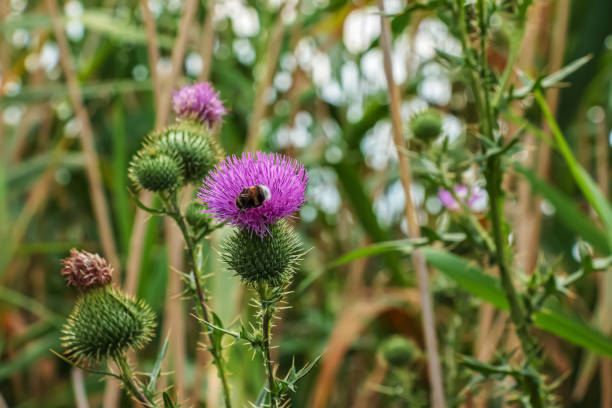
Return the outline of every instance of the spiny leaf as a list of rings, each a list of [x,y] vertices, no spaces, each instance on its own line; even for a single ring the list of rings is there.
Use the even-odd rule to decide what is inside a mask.
[[[438,269],[464,289],[476,296],[492,304],[502,310],[508,310],[508,302],[497,278],[487,274],[473,261],[467,260],[444,250],[426,247],[421,249],[427,260],[428,264]],[[544,305],[533,317],[535,326],[548,331],[570,342],[590,350],[600,355],[612,357],[612,340],[586,323],[568,315],[559,304],[551,300]],[[362,248],[343,256],[345,262],[370,255],[368,250]],[[387,251],[405,251],[411,248],[399,248],[393,245],[383,245],[378,247],[378,254]],[[332,263],[336,266],[341,264],[338,260]]]

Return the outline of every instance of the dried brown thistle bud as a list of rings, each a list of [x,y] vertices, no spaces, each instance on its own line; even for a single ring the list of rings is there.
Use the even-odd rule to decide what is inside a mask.
[[[63,267],[61,273],[69,286],[74,286],[84,291],[93,288],[105,286],[111,283],[113,270],[112,266],[103,258],[97,254],[93,254],[86,251],[77,251],[74,247],[70,252],[70,256],[62,260]]]

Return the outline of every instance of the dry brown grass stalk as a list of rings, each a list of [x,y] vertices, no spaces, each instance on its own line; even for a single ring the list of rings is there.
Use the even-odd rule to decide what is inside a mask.
[[[381,36],[380,40],[383,51],[383,58],[385,74],[387,81],[391,115],[392,130],[394,143],[398,151],[399,172],[405,196],[405,216],[408,223],[409,235],[412,239],[420,237],[420,228],[415,208],[410,192],[412,181],[409,156],[399,153],[406,148],[400,111],[400,95],[399,90],[393,78],[391,55],[392,51],[390,26],[388,18],[384,16],[384,4],[382,0],[378,0],[378,6],[381,13]],[[433,304],[429,287],[429,280],[427,266],[424,256],[420,250],[415,250],[412,255],[412,261],[416,274],[422,305],[422,320],[425,339],[425,347],[427,355],[428,372],[431,389],[431,400],[433,408],[441,408],[446,406],[442,375],[434,317]]]
[[[264,73],[257,83],[253,108],[249,123],[249,128],[245,144],[244,151],[251,151],[257,149],[260,122],[263,118],[265,113],[266,105],[264,100],[265,92],[272,82],[284,34],[283,9],[287,7],[292,7],[292,2],[288,1],[284,7],[278,11],[274,24],[271,30],[267,48],[267,53]]]
[[[71,370],[71,379],[75,400],[75,404],[77,408],[89,408],[89,404],[83,378],[83,372],[80,368],[73,367]]]
[[[176,83],[181,71],[186,50],[188,35],[191,29],[198,4],[198,0],[187,0],[179,25],[179,31],[171,55],[171,71],[168,78],[160,78],[157,66],[159,55],[158,38],[154,19],[150,11],[146,0],[141,0],[141,10],[147,35],[147,44],[149,64],[152,77],[156,112],[155,128],[159,129],[165,126],[170,115],[171,101],[171,92]],[[146,225],[149,215],[141,209],[137,209],[130,242],[130,248],[127,265],[126,289],[130,294],[136,290],[139,280],[146,229]],[[182,243],[182,237],[173,229],[167,229],[166,238],[169,251],[169,267],[182,270],[182,256],[172,256],[172,250]],[[183,387],[184,382],[184,362],[185,354],[183,349],[180,356],[175,356],[175,385]],[[167,296],[166,309],[173,312],[173,316],[169,317],[172,322],[183,317],[175,315],[180,312],[180,299]],[[111,407],[118,396],[118,391],[111,386],[109,381],[105,394],[105,407]],[[173,331],[175,337],[174,341],[178,347],[185,344],[185,331],[183,323]],[[153,196],[147,192],[142,192],[139,196],[140,200],[147,205],[151,204]],[[175,273],[170,272],[169,280],[172,280]],[[179,393],[184,397],[184,388]]]
[[[168,356],[164,361],[162,365],[162,371],[169,371],[169,364],[172,360],[174,375],[174,387],[178,401],[183,401],[186,395],[185,390],[185,380],[184,376],[186,365],[185,312],[184,314],[181,296],[183,289],[183,283],[179,272],[184,264],[184,247],[180,230],[174,221],[168,217],[165,221],[166,237],[178,237],[178,239],[169,240],[167,245],[169,270],[168,273],[168,280],[166,292],[165,311],[163,322],[162,333],[170,333],[170,344]],[[160,390],[166,386],[163,377],[158,384]]]
[[[212,63],[212,59],[214,44],[214,16],[215,0],[208,0],[207,5],[206,15],[202,31],[202,37],[200,45],[200,54],[203,64],[203,68],[199,78],[200,81],[208,81],[210,74]]]
[[[569,0],[560,0],[555,3],[555,13],[552,37],[550,48],[550,62],[549,71],[554,72],[558,70],[562,67],[567,35],[566,36],[569,20],[569,10],[570,4]],[[532,197],[529,189],[527,201],[532,201],[530,223],[524,227],[526,231],[524,237],[526,240],[526,251],[523,265],[526,271],[531,272],[536,266],[539,249],[539,242],[541,233],[542,215],[540,208],[541,200],[539,196]],[[551,150],[550,145],[539,140],[536,165],[538,177],[544,180],[548,180],[549,176]],[[552,88],[547,90],[546,95],[547,103],[550,108],[553,115],[556,114],[560,92],[559,88]],[[548,126],[544,131],[549,132]]]
[[[98,157],[95,148],[94,134],[88,114],[84,105],[76,73],[74,68],[69,45],[64,30],[64,26],[59,15],[57,0],[44,0],[52,20],[53,27],[59,50],[60,64],[64,73],[68,89],[68,94],[74,109],[76,118],[80,126],[80,139],[85,157],[85,164],[89,190],[93,205],[94,213],[100,236],[101,244],[105,256],[114,267],[115,271],[113,278],[116,282],[120,282],[121,272],[121,267],[112,230],[112,224],[103,186]]]

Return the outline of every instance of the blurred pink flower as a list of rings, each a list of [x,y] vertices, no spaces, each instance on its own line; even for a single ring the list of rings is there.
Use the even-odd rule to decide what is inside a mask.
[[[486,208],[487,196],[486,191],[479,187],[473,186],[468,191],[468,187],[464,185],[458,185],[454,187],[455,195],[473,211],[482,211]],[[438,197],[440,201],[448,210],[455,211],[459,210],[461,206],[455,199],[450,191],[439,187],[438,193]]]

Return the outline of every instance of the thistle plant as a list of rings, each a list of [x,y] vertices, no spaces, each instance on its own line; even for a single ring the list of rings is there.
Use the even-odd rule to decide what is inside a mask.
[[[416,344],[411,340],[399,335],[392,335],[382,341],[378,349],[379,358],[387,368],[385,377],[383,383],[375,387],[376,391],[395,403],[406,404],[409,406],[421,407],[426,405],[426,396],[422,389],[418,388],[416,363],[421,357],[421,352]]]
[[[209,217],[191,203],[183,210],[180,198],[184,190],[187,194],[192,190],[191,183],[202,180],[221,157],[221,149],[214,138],[212,128],[221,121],[226,111],[215,89],[209,83],[200,83],[185,87],[174,93],[173,104],[178,123],[149,134],[145,139],[143,146],[131,162],[129,170],[130,177],[137,190],[148,190],[157,194],[162,202],[162,209],[147,207],[133,195],[137,205],[151,214],[170,217],[176,222],[183,236],[185,243],[190,272],[185,274],[189,295],[195,300],[198,319],[209,324],[218,317],[209,309],[207,292],[204,286],[204,275],[199,257],[201,250],[201,241],[210,233],[224,224],[213,225]],[[222,353],[222,346],[215,332],[204,326],[208,337],[208,349],[211,354],[221,382],[226,407],[231,407],[231,397],[225,362]]]
[[[458,75],[466,83],[475,111],[476,123],[468,125],[469,147],[475,147],[476,152],[465,155],[459,160],[452,156],[448,140],[422,153],[419,158],[424,178],[429,179],[438,191],[438,198],[444,207],[463,222],[462,228],[485,255],[483,259],[499,272],[501,287],[507,300],[512,324],[520,343],[520,360],[511,364],[509,356],[500,357],[501,363],[497,365],[480,362],[471,358],[464,359],[464,365],[480,373],[483,378],[500,378],[511,377],[514,381],[513,391],[517,401],[527,406],[536,408],[555,405],[555,399],[551,392],[554,385],[550,380],[539,373],[541,349],[531,331],[535,315],[548,297],[561,295],[566,286],[550,272],[550,268],[538,268],[529,279],[516,267],[512,255],[510,233],[504,213],[507,195],[503,184],[504,175],[513,164],[513,154],[519,150],[519,135],[507,135],[507,128],[501,125],[505,116],[510,117],[509,106],[516,100],[530,104],[530,96],[534,96],[548,122],[555,127],[541,93],[542,88],[552,86],[579,66],[575,64],[545,78],[532,80],[525,75],[518,75],[526,86],[517,90],[510,84],[524,32],[529,0],[509,1],[454,1],[431,2],[423,6],[437,12],[461,45],[461,55],[450,55],[439,50],[437,56],[439,61]],[[414,116],[410,123],[410,132],[420,140],[431,140],[438,129],[435,115],[426,111]],[[491,48],[496,46],[495,22],[502,21],[508,29],[508,55],[503,64],[493,64],[488,60]],[[479,219],[475,213],[486,211],[488,220]],[[472,179],[468,184],[463,178],[469,172]],[[485,190],[477,187],[484,184]],[[486,198],[486,208],[482,205]]]
[[[183,236],[190,270],[182,275],[188,283],[186,290],[195,301],[196,314],[208,338],[208,347],[221,382],[225,406],[231,407],[231,395],[221,339],[226,335],[243,340],[262,355],[267,380],[258,404],[274,407],[287,406],[287,393],[295,390],[297,381],[309,372],[319,358],[298,371],[292,366],[284,377],[277,376],[271,356],[271,331],[276,312],[281,309],[289,286],[304,254],[301,242],[289,222],[304,203],[308,177],[306,169],[298,162],[282,155],[257,152],[228,157],[221,161],[222,152],[212,132],[226,111],[211,84],[196,84],[175,92],[173,100],[178,122],[148,135],[130,163],[128,174],[136,190],[146,190],[156,194],[162,204],[161,208],[148,207],[133,194],[136,205],[154,215],[168,216],[176,222]],[[163,347],[148,385],[144,386],[131,369],[126,357],[127,351],[140,349],[151,340],[155,326],[155,317],[146,304],[129,297],[110,285],[112,269],[105,260],[97,255],[72,250],[70,257],[64,261],[62,273],[69,285],[78,287],[84,294],[78,301],[64,328],[65,359],[76,365],[112,360],[117,364],[120,374],[97,372],[120,378],[131,395],[146,406],[156,406],[158,398],[155,385],[167,343]],[[209,307],[201,254],[201,242],[209,233],[227,224],[234,229],[220,247],[221,260],[256,294],[257,323],[236,333],[226,329],[220,319]],[[184,193],[192,193],[192,183],[200,181],[204,183],[195,199],[183,206],[180,199]],[[171,398],[164,392],[164,405]]]
[[[297,371],[292,367],[284,378],[277,377],[271,357],[271,331],[276,312],[280,309],[288,287],[303,255],[302,246],[297,235],[286,220],[291,217],[303,206],[308,178],[307,170],[296,161],[281,155],[257,152],[244,154],[240,157],[230,157],[215,167],[206,178],[198,196],[206,211],[219,221],[234,225],[234,230],[221,245],[221,259],[241,280],[244,284],[255,292],[257,297],[254,302],[258,319],[257,327],[252,330],[242,327],[239,333],[232,332],[217,326],[210,327],[221,335],[226,334],[238,340],[243,340],[255,350],[261,352],[267,380],[262,402],[271,407],[286,406],[287,392],[295,390],[297,381],[307,374],[317,360]]]
[[[60,357],[69,363],[85,370],[118,378],[132,397],[147,406],[156,407],[157,394],[152,387],[145,387],[137,377],[127,361],[127,351],[141,349],[151,341],[156,326],[155,315],[144,301],[127,296],[111,284],[112,268],[105,259],[96,254],[72,249],[69,257],[63,260],[63,267],[61,272],[69,286],[75,286],[81,293],[73,309],[62,329],[62,345],[65,351]],[[110,363],[112,360],[118,368],[119,374],[108,371],[95,370],[90,367],[105,361]],[[157,378],[159,373],[150,377]]]

